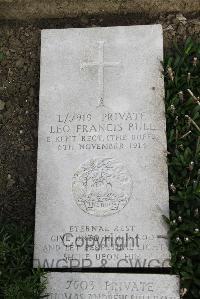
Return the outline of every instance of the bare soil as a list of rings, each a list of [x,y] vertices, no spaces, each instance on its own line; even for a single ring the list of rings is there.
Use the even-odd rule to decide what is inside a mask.
[[[162,23],[164,32],[164,47],[165,51],[170,51],[173,47],[174,40],[181,44],[190,36],[197,40],[200,39],[200,17],[196,15],[187,16],[187,19],[180,15],[173,14],[167,15],[162,15],[157,19],[132,15],[120,15],[100,16],[90,17],[84,16],[72,19],[46,20],[34,22],[26,22],[4,21],[0,21],[0,221],[6,221],[33,227],[34,223],[35,196],[36,182],[37,150],[38,113],[39,93],[39,74],[40,52],[40,30],[46,28],[60,28],[81,27],[128,25]]]

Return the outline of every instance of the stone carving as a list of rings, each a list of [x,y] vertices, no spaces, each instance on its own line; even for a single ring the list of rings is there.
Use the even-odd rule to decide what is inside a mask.
[[[104,106],[104,69],[107,67],[112,67],[119,66],[120,64],[120,62],[105,62],[104,59],[104,46],[105,42],[103,41],[99,41],[98,44],[98,60],[93,62],[84,62],[80,64],[81,69],[83,69],[87,67],[97,67],[98,71],[98,86],[99,92],[98,107]]]
[[[120,162],[112,158],[94,158],[90,160],[83,163],[73,176],[72,189],[75,200],[78,206],[85,212],[92,215],[97,216],[104,216],[111,215],[118,212],[126,206],[130,198],[132,191],[132,180],[130,174],[124,165]]]

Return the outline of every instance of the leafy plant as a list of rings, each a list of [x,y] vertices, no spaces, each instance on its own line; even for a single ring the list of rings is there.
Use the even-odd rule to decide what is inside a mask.
[[[168,156],[171,218],[169,222],[170,228],[170,248],[172,256],[172,267],[173,271],[181,276],[181,288],[183,298],[200,298],[200,101],[199,97],[200,93],[200,44],[188,39],[184,47],[180,49],[175,43],[175,51],[173,55],[166,57],[164,65],[165,71],[166,108],[168,151]]]
[[[0,228],[0,270],[1,268],[0,277],[0,298],[11,299],[36,299],[41,298],[42,291],[45,289],[45,285],[44,272],[40,270],[32,270],[32,261],[33,243],[32,236],[27,229],[21,229],[17,228],[13,225],[5,225]],[[43,276],[43,282],[40,281]]]

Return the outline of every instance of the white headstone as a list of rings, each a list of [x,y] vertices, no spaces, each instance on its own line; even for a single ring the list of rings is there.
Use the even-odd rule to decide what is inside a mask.
[[[143,274],[97,273],[57,273],[53,272],[48,274],[47,277],[48,284],[46,293],[49,299],[121,299],[180,299],[179,290],[179,278],[174,275]]]
[[[34,266],[49,268],[79,267],[168,267],[169,252],[167,238],[167,229],[162,215],[168,216],[168,179],[167,179],[164,92],[162,69],[163,49],[162,30],[160,25],[116,27],[81,29],[43,30],[41,42],[41,67],[39,127],[38,163]]]

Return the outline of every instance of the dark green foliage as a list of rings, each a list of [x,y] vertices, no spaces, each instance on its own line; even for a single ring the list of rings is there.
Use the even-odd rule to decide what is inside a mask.
[[[170,204],[171,212],[169,224],[170,226],[170,248],[172,255],[172,265],[174,272],[181,275],[181,285],[182,291],[185,295],[184,298],[200,298],[200,127],[200,99],[198,98],[200,95],[200,44],[196,44],[190,39],[188,39],[183,49],[179,49],[175,44],[175,54],[165,59],[165,76],[167,131],[168,147],[169,180],[170,188]]]
[[[3,225],[0,230],[0,294],[0,298],[11,299],[36,299],[41,298],[41,294],[45,286],[45,279],[44,283],[40,283],[40,278],[44,276],[42,270],[32,270],[32,261],[33,245],[32,235],[25,229],[18,229],[13,226],[9,225]]]
[[[3,61],[6,57],[6,56],[1,50],[0,52],[0,61]]]

